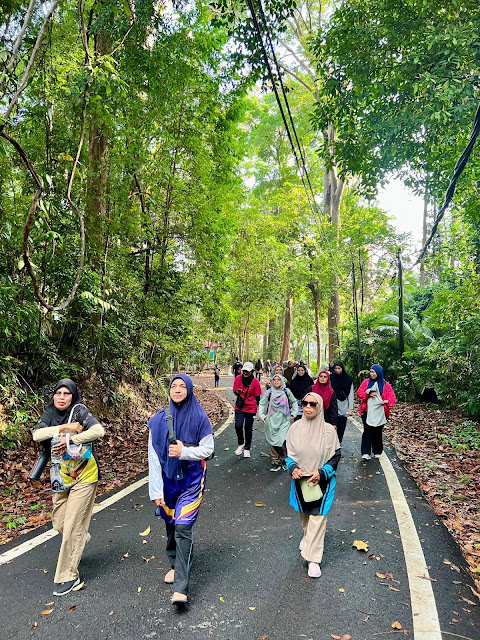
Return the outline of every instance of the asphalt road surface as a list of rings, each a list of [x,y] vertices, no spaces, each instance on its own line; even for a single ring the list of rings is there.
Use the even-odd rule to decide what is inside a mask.
[[[92,516],[91,537],[80,566],[84,588],[60,598],[52,596],[53,579],[60,540],[58,535],[15,557],[4,555],[25,542],[39,540],[38,536],[51,527],[39,529],[0,549],[0,640],[22,640],[28,638],[60,640],[141,639],[298,640],[326,640],[351,636],[351,640],[378,640],[400,637],[428,640],[459,638],[480,640],[480,601],[471,593],[471,581],[457,546],[390,448],[386,449],[389,460],[360,461],[360,430],[349,421],[343,445],[343,458],[338,467],[336,498],[329,515],[321,579],[310,579],[297,547],[302,536],[298,515],[288,505],[290,479],[287,472],[272,473],[261,423],[255,422],[251,459],[237,458],[234,426],[229,420],[217,428],[215,458],[208,463],[207,488],[204,503],[195,527],[195,546],[189,604],[181,613],[170,604],[171,590],[162,580],[167,570],[163,521],[155,518],[146,483]],[[359,551],[351,545],[355,539],[368,544],[368,551]],[[230,390],[211,391],[233,400]],[[230,387],[233,379],[222,377],[220,385]],[[99,504],[111,496],[101,496]],[[140,536],[150,526],[150,534]]]

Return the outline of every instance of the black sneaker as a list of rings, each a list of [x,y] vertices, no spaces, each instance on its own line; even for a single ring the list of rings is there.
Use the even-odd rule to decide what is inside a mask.
[[[281,470],[282,468],[282,466],[278,464],[273,464],[271,468],[270,469],[271,472],[277,472]]]
[[[67,594],[72,591],[73,588],[79,585],[81,581],[79,577],[75,579],[70,581],[55,584],[55,589],[53,593],[54,596],[62,596]]]

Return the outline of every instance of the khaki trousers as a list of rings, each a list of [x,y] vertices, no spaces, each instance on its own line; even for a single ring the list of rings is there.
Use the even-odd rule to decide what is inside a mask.
[[[327,516],[317,515],[309,515],[299,512],[305,538],[304,546],[301,552],[302,557],[309,562],[321,563],[323,555],[325,534],[327,521]]]
[[[97,483],[86,483],[78,482],[71,489],[53,494],[53,501],[52,524],[54,529],[62,534],[62,542],[58,559],[54,583],[60,583],[74,580],[79,576],[78,568],[85,545],[95,499]]]

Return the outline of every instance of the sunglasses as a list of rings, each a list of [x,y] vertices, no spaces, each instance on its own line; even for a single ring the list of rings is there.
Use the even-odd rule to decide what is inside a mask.
[[[310,407],[315,408],[318,406],[318,402],[314,401],[310,401],[302,400],[301,405],[302,403],[302,407],[312,406]]]

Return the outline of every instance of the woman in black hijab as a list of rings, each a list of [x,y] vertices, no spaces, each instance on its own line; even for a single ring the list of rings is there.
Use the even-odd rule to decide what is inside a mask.
[[[338,410],[337,427],[337,432],[340,443],[342,442],[347,422],[348,415],[353,414],[353,406],[354,392],[352,378],[347,374],[341,361],[335,361],[334,366],[334,371],[331,375],[331,384],[335,392],[337,399]]]
[[[289,389],[297,400],[298,408],[298,413],[294,420],[294,421],[299,420],[302,416],[302,404],[301,402],[308,390],[310,390],[314,382],[312,378],[308,373],[305,365],[299,364],[295,375],[289,385]]]
[[[98,467],[93,452],[93,441],[104,436],[104,430],[82,402],[76,384],[70,379],[61,379],[54,388],[52,401],[44,412],[33,434],[34,442],[51,441],[51,463],[50,472],[53,495],[52,525],[55,530],[62,534],[62,541],[54,581],[54,596],[64,596],[80,583],[78,568],[85,545],[90,537],[88,530],[93,509],[98,481]]]

